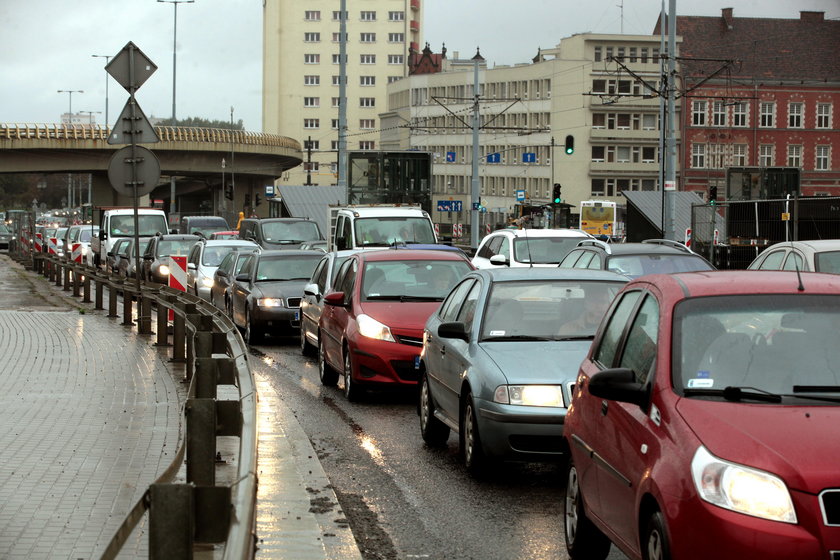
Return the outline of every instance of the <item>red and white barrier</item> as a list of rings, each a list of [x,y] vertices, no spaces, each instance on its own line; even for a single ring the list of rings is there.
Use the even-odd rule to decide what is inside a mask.
[[[42,233],[36,233],[35,237],[34,246],[34,250],[39,253],[43,251],[42,237]]]
[[[58,249],[58,239],[54,237],[50,237],[52,238],[48,238],[48,255],[57,255]]]
[[[463,224],[459,223],[455,223],[457,224],[453,224],[453,237],[455,237],[459,238],[463,236]]]
[[[168,283],[169,287],[177,290],[187,292],[187,256],[169,256],[169,274]],[[174,313],[171,308],[168,315],[169,321],[174,320]]]
[[[72,243],[71,261],[81,264],[82,260],[82,243]]]

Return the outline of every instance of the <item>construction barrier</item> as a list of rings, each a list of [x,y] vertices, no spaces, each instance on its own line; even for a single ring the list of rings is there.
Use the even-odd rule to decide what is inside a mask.
[[[73,243],[72,245],[71,260],[76,263],[82,263],[82,243]]]
[[[34,248],[35,252],[39,253],[43,251],[42,238],[42,233],[36,233],[34,243]]]
[[[169,272],[168,283],[169,287],[179,291],[186,292],[187,290],[187,256],[169,256]],[[173,312],[170,308],[169,315],[169,319],[171,322],[174,318]]]
[[[48,238],[48,255],[58,255],[58,239],[54,237],[50,237],[52,238]]]

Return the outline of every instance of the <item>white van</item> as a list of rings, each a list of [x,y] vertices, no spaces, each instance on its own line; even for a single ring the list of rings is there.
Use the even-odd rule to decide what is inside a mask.
[[[134,237],[135,233],[135,218],[133,208],[115,207],[100,208],[100,229],[98,235],[92,239],[91,246],[94,256],[94,266],[100,266],[106,262],[107,254],[112,251],[114,245],[119,238]],[[168,233],[168,224],[165,212],[159,209],[149,208],[138,208],[137,212],[138,228],[139,237],[151,237],[159,233],[164,234]]]
[[[331,207],[331,232],[330,241],[332,250],[358,249],[368,247],[386,247],[396,244],[421,244],[426,245],[438,243],[433,223],[428,213],[420,207],[414,206],[377,205],[364,206]]]

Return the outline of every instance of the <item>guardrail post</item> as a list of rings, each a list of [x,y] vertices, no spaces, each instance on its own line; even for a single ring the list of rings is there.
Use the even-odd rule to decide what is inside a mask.
[[[116,282],[109,284],[109,312],[107,316],[114,318],[118,317],[117,310],[117,300],[118,286],[122,286],[123,283],[122,280],[117,280]]]
[[[133,299],[133,294],[124,286],[122,291],[123,301],[123,325],[133,325],[132,315]]]
[[[194,519],[193,514],[194,509],[193,484],[152,484],[149,489],[150,493],[149,532],[149,560],[180,559],[193,559],[193,552]]]
[[[139,297],[138,314],[138,324],[139,322],[138,331],[141,334],[152,334],[151,325],[151,298],[145,297],[142,293]]]
[[[75,297],[81,297],[81,284],[79,272],[74,265],[72,272],[72,291],[73,289],[72,295]]]
[[[175,313],[173,321],[173,355],[171,361],[176,362],[184,362],[186,357],[185,348],[186,330],[185,319],[182,315]]]
[[[168,307],[164,306],[160,300],[157,305],[157,340],[155,344],[157,346],[169,346],[168,337]]]
[[[58,287],[62,286],[62,268],[63,268],[60,262],[57,262],[56,264],[55,285]]]
[[[195,382],[195,394],[196,398],[202,398],[215,399],[217,396],[217,371],[215,359],[207,357],[196,357]]]
[[[71,287],[70,285],[71,281],[70,276],[71,270],[69,264],[63,266],[63,291],[70,291]]]
[[[91,289],[91,283],[90,274],[86,273],[84,276],[83,287],[83,296],[82,301],[85,303],[90,303],[91,301],[90,297]]]
[[[198,485],[207,486],[215,486],[216,424],[216,399],[198,398],[188,399],[185,410],[187,427],[186,446],[186,475],[187,481]]]
[[[102,280],[95,276],[94,278],[95,288],[95,302],[94,309],[99,310],[104,309],[103,302],[104,288],[105,284]]]
[[[210,358],[213,352],[213,336],[211,331],[196,331],[195,336],[195,358]]]

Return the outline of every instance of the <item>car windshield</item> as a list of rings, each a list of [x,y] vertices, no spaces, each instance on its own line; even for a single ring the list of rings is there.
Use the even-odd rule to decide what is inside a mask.
[[[712,270],[712,266],[700,256],[685,254],[635,254],[633,255],[614,255],[608,258],[608,270],[633,278],[648,274],[667,273],[665,274],[684,272]]]
[[[206,247],[202,256],[202,265],[214,267],[218,267],[224,257],[237,247],[235,246],[209,246]]]
[[[471,268],[468,262],[461,260],[407,260],[405,261],[375,261],[366,263],[362,277],[362,296],[365,301],[378,300],[421,300],[442,301],[451,289]]]
[[[9,233],[9,229],[3,224],[0,224],[0,233]]]
[[[264,240],[271,243],[281,243],[285,242],[294,243],[300,243],[305,241],[322,239],[316,223],[305,221],[291,221],[289,222],[267,222],[261,223],[262,232]]]
[[[139,235],[144,236],[152,236],[158,233],[163,233],[167,232],[166,220],[163,215],[138,215]],[[134,214],[129,215],[120,215],[112,216],[110,222],[110,236],[121,236],[134,235]]]
[[[189,240],[161,240],[157,249],[157,254],[159,257],[164,256],[184,256],[188,254],[190,249],[196,242],[196,240],[191,239]]]
[[[563,258],[570,251],[581,241],[581,237],[523,237],[514,239],[513,244],[514,260],[522,263],[545,264],[558,264]]]
[[[494,283],[488,297],[482,322],[480,341],[500,341],[514,339],[559,340],[591,339],[615,294],[622,288],[624,282],[582,281],[559,279],[545,280],[526,280]]]
[[[431,244],[436,243],[431,223],[427,218],[419,217],[378,217],[374,218],[360,218],[355,221],[355,232],[357,244],[363,246],[386,246],[395,243],[408,243]]]
[[[815,270],[818,272],[822,272],[840,274],[840,251],[833,251],[829,252],[823,252],[815,254]]]
[[[840,328],[840,295],[777,295],[773,294],[708,297],[690,299],[678,304],[674,311],[672,360],[674,385],[677,391],[687,395],[700,392],[704,398],[728,387],[736,387],[775,394],[808,393],[794,388],[821,388],[840,395],[840,347],[837,343],[837,333]]]
[[[88,226],[81,229],[78,240],[81,242],[90,242],[93,234],[98,232],[99,227],[90,228],[92,227]]]
[[[317,264],[320,260],[320,256],[316,255],[290,255],[288,256],[282,256],[261,258],[258,263],[256,277],[256,281],[279,281],[302,280],[309,280]]]

